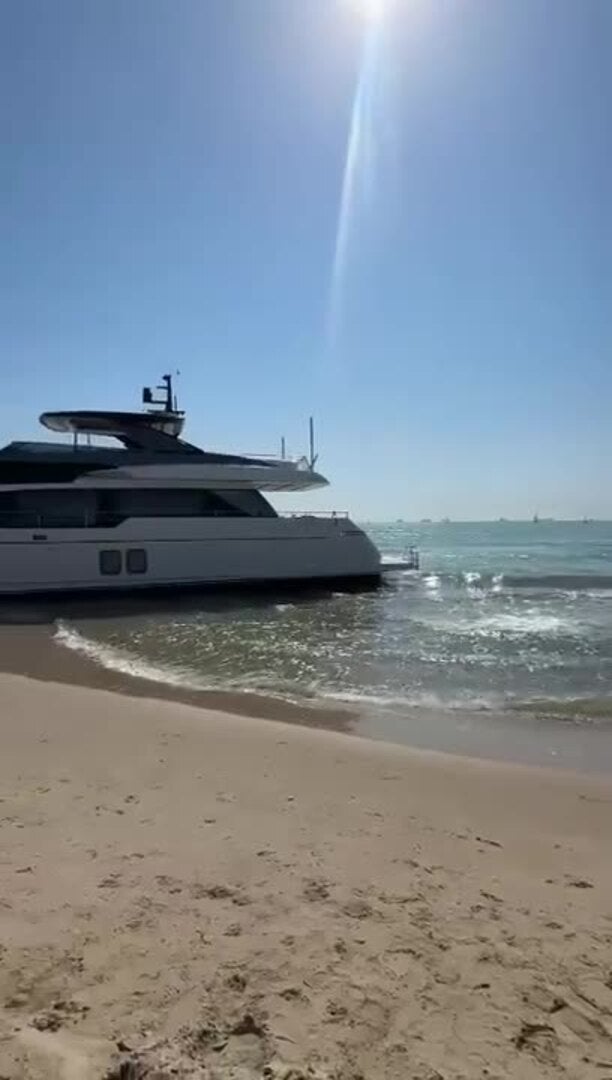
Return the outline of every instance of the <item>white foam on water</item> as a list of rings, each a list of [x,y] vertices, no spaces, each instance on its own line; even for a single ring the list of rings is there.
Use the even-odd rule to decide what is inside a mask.
[[[564,617],[548,613],[538,609],[532,609],[522,612],[511,612],[505,611],[487,615],[480,607],[474,617],[465,615],[457,620],[445,619],[436,619],[435,624],[427,620],[420,620],[426,625],[453,636],[464,637],[501,638],[505,635],[515,638],[531,636],[554,637],[566,635],[581,635],[580,624],[572,616]]]
[[[435,574],[430,574],[423,578],[423,583],[426,589],[430,590],[435,591],[439,590],[441,586],[441,580],[439,576]]]
[[[533,634],[554,635],[565,632],[575,630],[575,625],[571,620],[536,610],[531,610],[522,613],[504,612],[482,617],[470,628],[472,632],[486,636],[497,633],[510,633],[516,635],[529,635]]]
[[[222,681],[203,680],[191,669],[172,665],[164,666],[152,664],[126,650],[93,640],[63,621],[58,621],[53,639],[60,645],[85,656],[103,668],[133,677],[182,689],[209,692],[224,692],[276,697],[291,703],[303,705],[317,704],[296,694],[294,690],[280,687],[272,677],[267,685],[264,676],[257,677],[258,684],[226,678]]]
[[[188,689],[213,689],[208,685],[203,685],[191,669],[172,666],[160,666],[154,665],[126,650],[96,641],[83,635],[77,629],[62,621],[58,621],[54,637],[55,641],[62,646],[87,657],[103,668],[150,681]]]
[[[481,575],[479,572],[465,571],[462,576],[467,585],[473,585],[481,581]]]
[[[291,603],[278,603],[274,605],[275,610],[280,613],[284,612],[293,608],[295,605]]]
[[[507,702],[500,695],[473,695],[462,697],[452,697],[446,698],[432,692],[418,692],[399,695],[352,690],[329,690],[316,688],[316,695],[320,698],[351,704],[391,709],[396,708],[419,708],[443,710],[490,710],[503,707]]]

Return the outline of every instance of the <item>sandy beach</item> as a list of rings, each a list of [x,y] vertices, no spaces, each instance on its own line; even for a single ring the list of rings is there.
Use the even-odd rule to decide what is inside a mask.
[[[0,891],[0,1075],[7,1080],[133,1080],[176,1077],[243,1080],[455,1080],[560,1077],[607,1080],[612,1076],[612,860],[610,856],[612,784],[604,778],[454,758],[307,728],[4,674],[0,678],[2,745],[0,765],[1,886]]]

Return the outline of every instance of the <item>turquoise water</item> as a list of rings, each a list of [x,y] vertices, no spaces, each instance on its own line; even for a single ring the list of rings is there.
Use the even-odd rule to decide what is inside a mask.
[[[302,702],[349,702],[367,714],[368,733],[451,749],[471,746],[493,730],[493,718],[500,710],[546,699],[546,714],[557,714],[560,725],[593,723],[612,732],[612,528],[611,523],[569,524],[543,523],[447,524],[443,525],[373,524],[366,528],[386,557],[399,556],[415,543],[421,549],[421,572],[392,573],[381,590],[363,593],[323,592],[258,596],[179,598],[146,612],[124,604],[121,614],[106,618],[80,616],[61,619],[56,636],[61,644],[84,652],[105,666],[195,688],[242,690],[283,696]],[[448,717],[443,732],[404,721],[413,706],[434,707]],[[518,711],[512,719],[516,732],[543,731],[541,721]],[[472,739],[467,739],[467,714],[485,718]],[[586,699],[587,705],[565,707],[573,699]]]
[[[83,653],[108,669],[187,688],[257,692],[312,706],[349,704],[358,731],[371,737],[452,752],[612,772],[612,524],[485,524],[411,525],[398,523],[365,526],[386,557],[400,556],[413,544],[420,546],[421,572],[391,572],[381,590],[358,593],[323,590],[287,593],[146,597],[64,603],[46,615],[54,620],[57,645]]]
[[[383,552],[393,555],[412,542],[423,552],[420,577],[398,581],[385,609],[386,630],[397,646],[392,682],[413,700],[432,698],[443,704],[493,706],[542,698],[606,697],[612,694],[612,523],[530,523],[434,524],[430,525],[371,525],[369,531]]]

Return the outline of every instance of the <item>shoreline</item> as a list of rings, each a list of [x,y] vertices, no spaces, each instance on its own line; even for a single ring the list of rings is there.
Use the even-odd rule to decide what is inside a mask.
[[[348,733],[355,729],[356,712],[348,707],[325,707],[316,702],[312,706],[258,693],[198,689],[146,678],[106,667],[87,656],[54,641],[54,624],[21,626],[0,626],[0,672],[23,676],[43,682],[52,682],[92,689],[105,690],[132,697],[179,703],[206,709],[212,709],[234,715],[281,721]]]
[[[568,712],[560,706],[556,715],[551,713],[548,701],[509,709],[450,709],[420,706],[388,707],[315,698],[304,703],[268,694],[228,690],[198,689],[109,668],[82,652],[70,648],[55,639],[56,623],[48,619],[39,622],[3,623],[0,627],[0,672],[24,676],[46,683],[52,682],[114,692],[130,697],[180,703],[237,716],[285,722],[320,730],[331,730],[413,748],[471,757],[606,775],[612,773],[612,731],[606,709],[592,718],[577,710]]]
[[[0,773],[3,885],[0,901],[0,1073],[26,1080],[116,1080],[125,1075],[168,1080],[171,1076],[333,1080],[503,1076],[507,1080],[602,1080],[602,1062],[612,1060],[612,1016],[609,834],[612,784],[600,778],[418,751],[362,738],[167,702],[1,674],[3,739]]]
[[[125,696],[191,705],[203,710],[212,709],[234,716],[286,722],[314,729],[337,731],[387,743],[467,757],[607,775],[612,772],[612,731],[597,719],[551,716],[544,705],[504,710],[453,709],[413,706],[398,709],[339,702],[333,705],[321,698],[302,703],[271,695],[243,691],[197,689],[112,669],[55,639],[56,623],[51,621],[0,626],[0,670],[47,683],[52,682],[114,692]]]

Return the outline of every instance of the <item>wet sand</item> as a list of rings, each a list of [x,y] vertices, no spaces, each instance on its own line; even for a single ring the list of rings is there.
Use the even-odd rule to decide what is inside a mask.
[[[36,608],[30,610],[25,624],[16,620],[23,615],[23,608],[15,608],[15,622],[0,621],[0,670],[36,679],[105,690],[136,697],[172,701],[240,715],[356,734],[417,748],[474,757],[594,772],[612,773],[612,728],[608,702],[601,716],[571,712],[568,704],[566,714],[551,715],[550,702],[518,710],[454,710],[408,706],[398,709],[383,709],[371,704],[334,702],[313,698],[300,702],[258,693],[193,689],[179,684],[157,681],[105,667],[83,653],[63,646],[55,636],[56,627],[42,608],[40,622],[35,621]],[[85,633],[95,637],[95,619],[81,623]]]
[[[235,714],[348,732],[355,728],[355,713],[347,707],[323,707],[318,703],[311,706],[290,702],[274,697],[251,693],[198,690],[174,684],[164,683],[106,668],[81,653],[65,648],[54,640],[55,626],[44,623],[40,625],[0,625],[0,671],[22,675],[46,682],[51,681],[96,689],[102,689],[131,696],[173,701]]]
[[[0,1075],[17,1080],[165,1080],[176,1077],[216,1080],[549,1080],[603,1080],[612,1075],[612,861],[610,857],[612,785],[604,779],[462,759],[189,706],[3,675],[0,679],[2,883],[0,893]]]

